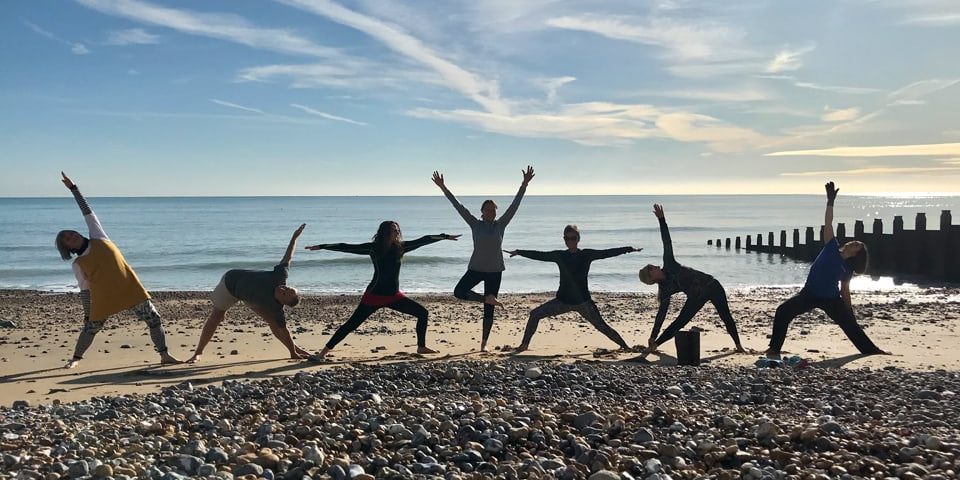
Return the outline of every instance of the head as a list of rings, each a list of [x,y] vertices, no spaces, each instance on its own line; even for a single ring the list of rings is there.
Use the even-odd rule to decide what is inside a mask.
[[[494,221],[496,218],[497,209],[497,205],[492,199],[487,199],[482,203],[481,210],[481,217],[483,221],[490,222]]]
[[[580,240],[580,235],[579,228],[575,224],[566,225],[563,231],[563,236],[564,242],[568,249],[576,249]]]
[[[390,248],[401,245],[402,241],[402,233],[398,224],[394,221],[383,221],[379,226],[377,232],[373,238],[374,247],[376,251],[381,253],[385,252]]]
[[[72,258],[72,254],[77,253],[83,248],[83,246],[87,239],[82,235],[76,231],[72,230],[62,230],[57,234],[55,242],[56,247],[64,260],[68,260]]]
[[[868,264],[869,256],[867,247],[862,241],[848,241],[840,249],[841,256],[844,260],[848,269],[857,274],[861,274],[866,271]]]
[[[275,289],[274,294],[274,298],[280,303],[287,306],[292,307],[296,306],[299,303],[300,299],[298,292],[295,288],[290,287],[286,285],[278,285]]]
[[[650,285],[661,282],[665,279],[665,274],[661,267],[649,264],[639,270],[639,280],[645,284]]]

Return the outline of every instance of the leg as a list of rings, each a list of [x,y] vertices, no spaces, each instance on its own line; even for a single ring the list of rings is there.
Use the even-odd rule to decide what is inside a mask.
[[[656,341],[657,346],[661,345],[673,338],[681,329],[687,325],[705,304],[707,300],[706,298],[687,298],[676,319],[667,327]]]
[[[468,269],[461,278],[454,289],[454,296],[459,299],[477,302],[483,302],[485,298],[471,289],[484,280],[481,273]]]
[[[824,302],[821,306],[825,313],[838,324],[849,339],[862,354],[879,354],[884,352],[872,342],[861,327],[857,324],[855,316],[852,310],[845,304],[841,298],[837,298]]]
[[[730,311],[726,294],[721,284],[716,280],[711,287],[710,292],[710,301],[714,306],[718,314],[723,322],[728,333],[735,343],[736,350],[742,353],[746,351],[743,348],[740,340],[735,322]]]
[[[541,319],[558,315],[570,311],[575,307],[563,303],[559,300],[555,298],[532,310],[529,315],[522,342],[514,351],[519,353],[528,349],[531,340],[537,329]]]
[[[355,330],[371,315],[380,308],[360,303],[351,316],[344,324],[340,326],[328,342],[322,351],[317,355],[321,358],[338,344],[349,334]]]
[[[592,300],[576,306],[577,312],[592,325],[598,330],[623,349],[626,350],[630,348],[617,331],[604,321],[598,308]]]
[[[187,360],[187,363],[196,363],[200,361],[205,348],[213,336],[220,323],[224,320],[226,312],[215,307],[214,307],[209,317],[205,323],[202,330],[194,355]]]
[[[89,348],[98,332],[103,328],[105,321],[95,321],[85,320],[84,325],[81,331],[75,347],[75,351],[71,360],[66,364],[64,368],[74,368],[83,357],[85,351]]]
[[[798,294],[787,300],[777,308],[774,321],[773,330],[768,350],[767,351],[768,356],[775,356],[780,354],[781,349],[786,337],[788,327],[791,321],[798,316],[813,309],[815,305],[802,289]]]
[[[151,339],[154,344],[156,351],[161,355],[161,364],[166,364],[181,363],[181,361],[170,355],[165,342],[165,334],[162,326],[161,317],[150,300],[146,300],[133,308],[133,311],[140,320],[145,322],[149,329]]]
[[[482,330],[481,351],[486,351],[486,346],[494,321],[494,314],[495,308],[494,304],[487,302],[484,305],[484,312]],[[496,298],[499,292],[502,278],[502,272],[487,273],[484,282],[484,298]]]
[[[425,307],[413,300],[408,298],[404,298],[388,306],[391,309],[406,314],[411,315],[417,318],[416,329],[418,348],[418,353],[439,353],[427,347],[426,346],[426,334],[429,314]]]
[[[263,316],[264,320],[266,321],[274,336],[287,348],[292,359],[301,359],[306,358],[306,355],[300,354],[301,350],[297,348],[285,323],[282,324],[269,316]]]

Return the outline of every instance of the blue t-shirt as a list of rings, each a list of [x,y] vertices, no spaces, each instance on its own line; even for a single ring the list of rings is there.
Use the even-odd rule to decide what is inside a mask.
[[[851,277],[853,272],[848,269],[839,251],[838,239],[834,238],[825,244],[810,268],[804,289],[819,298],[834,298],[840,295],[838,283]]]

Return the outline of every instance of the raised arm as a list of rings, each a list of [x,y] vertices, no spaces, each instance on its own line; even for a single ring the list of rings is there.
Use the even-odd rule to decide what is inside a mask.
[[[70,190],[82,213],[87,224],[90,238],[99,239],[108,239],[97,217],[92,211],[87,202],[77,187],[65,173],[61,171],[62,181],[66,187]]]
[[[510,222],[518,209],[525,192],[527,186],[535,175],[532,167],[528,165],[527,169],[522,172],[523,176],[523,180],[519,189],[512,202],[504,213],[500,218],[499,221],[504,228]]]
[[[432,179],[435,184],[441,189],[444,194],[468,225],[472,226],[478,222],[478,219],[471,214],[468,209],[463,206],[450,191],[445,185],[443,175],[437,171],[434,171]]]
[[[825,244],[831,241],[835,236],[833,226],[833,209],[838,190],[832,181],[825,184],[827,200],[824,217],[824,224],[823,241]]]
[[[660,300],[660,304],[655,319],[654,325],[649,338],[654,341],[658,338],[664,321],[670,305],[670,297],[667,297]]]
[[[344,243],[324,244],[320,244],[304,247],[308,250],[328,250],[346,253],[364,255],[369,255],[373,247],[372,241],[361,244],[350,244]]]
[[[406,253],[421,247],[427,245],[444,240],[458,240],[461,235],[451,235],[443,233],[438,235],[428,235],[409,241],[404,241],[404,252]]]
[[[292,259],[292,258],[298,237],[301,235],[306,225],[302,223],[295,231],[292,236],[286,250],[283,258],[280,263],[283,264],[289,265]]]
[[[586,249],[584,251],[591,260],[599,260],[633,252],[638,252],[642,250],[631,246],[626,246],[624,247],[620,247],[602,250]]]
[[[666,222],[662,206],[658,204],[654,204],[654,214],[658,219],[662,242],[663,244],[663,256],[664,264],[671,263],[676,263],[673,251],[671,238],[668,226]]]

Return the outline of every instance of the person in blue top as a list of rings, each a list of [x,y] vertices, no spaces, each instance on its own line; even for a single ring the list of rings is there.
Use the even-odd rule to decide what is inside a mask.
[[[779,356],[786,337],[789,324],[795,318],[816,308],[823,310],[843,331],[861,353],[869,355],[886,353],[873,343],[856,320],[852,305],[849,287],[850,279],[854,273],[861,274],[865,271],[868,263],[868,251],[866,245],[859,241],[850,241],[841,246],[834,235],[833,224],[833,207],[838,191],[833,182],[828,182],[825,186],[827,198],[825,213],[823,237],[824,246],[812,264],[804,287],[794,296],[787,300],[777,308],[767,356],[774,358]]]

